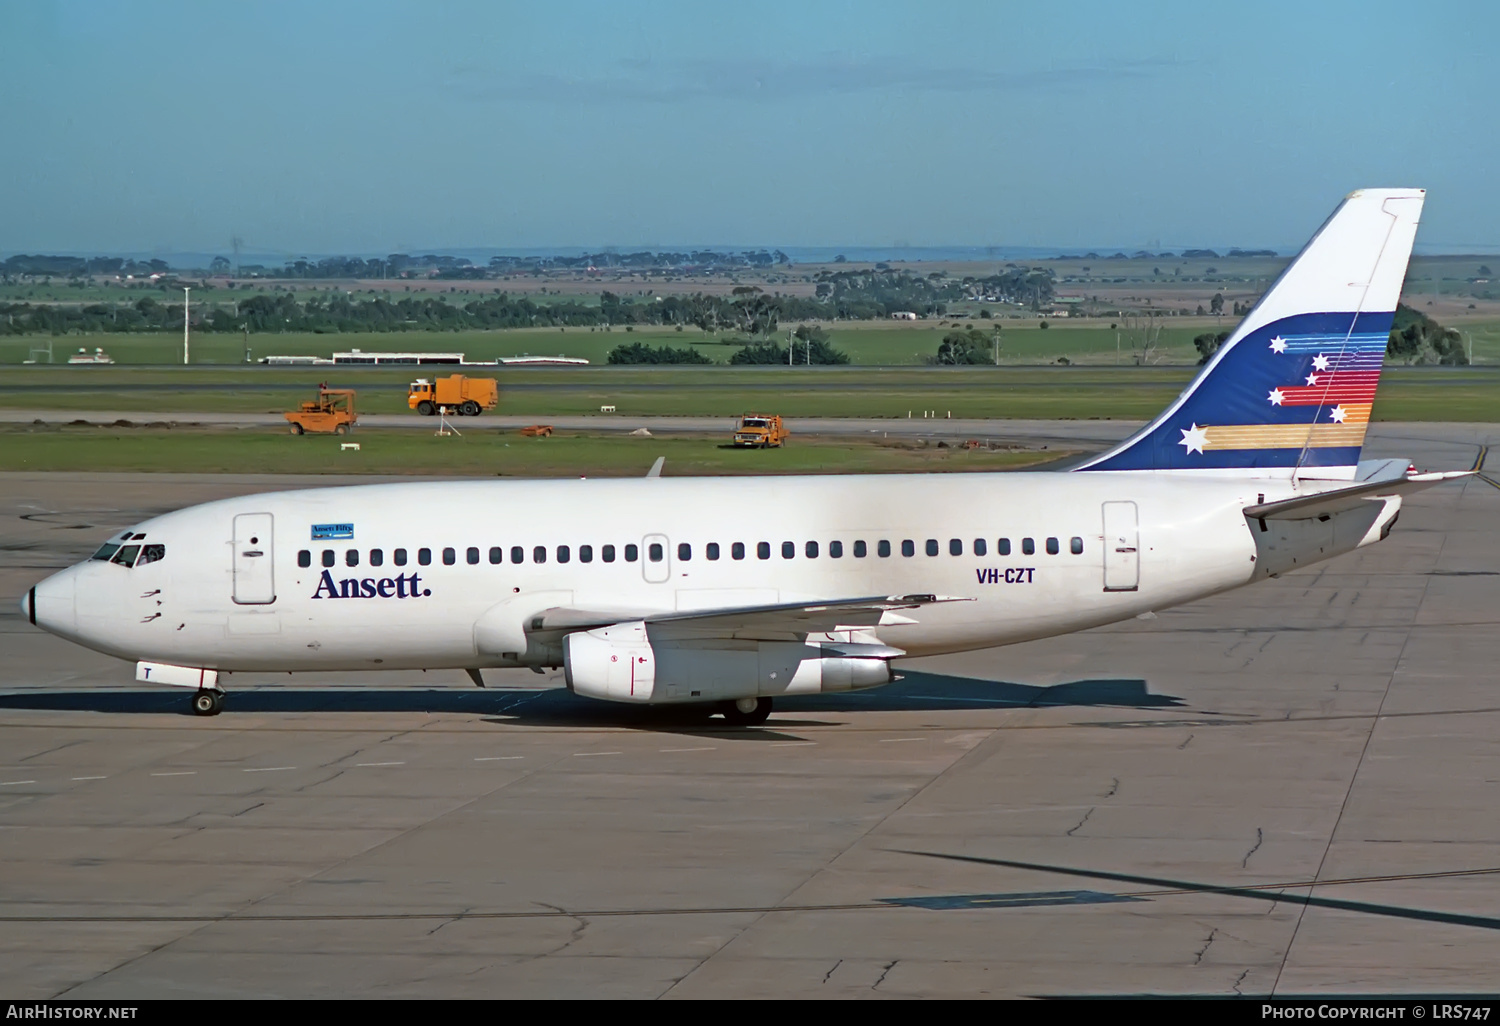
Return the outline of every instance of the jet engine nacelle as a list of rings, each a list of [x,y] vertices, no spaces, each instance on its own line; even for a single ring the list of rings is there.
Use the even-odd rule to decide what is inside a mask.
[[[563,646],[567,686],[577,694],[605,700],[646,703],[699,702],[754,697],[840,692],[884,685],[894,679],[889,660],[903,652],[874,644],[812,644],[792,642],[653,640],[644,621],[567,634]]]

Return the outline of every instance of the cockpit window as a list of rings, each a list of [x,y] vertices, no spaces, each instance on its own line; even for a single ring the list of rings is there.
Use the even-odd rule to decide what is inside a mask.
[[[121,546],[117,543],[111,542],[106,542],[91,558],[95,560],[109,561]]]
[[[127,545],[120,548],[111,561],[112,562],[129,567],[133,565],[140,550],[141,546],[137,545]]]
[[[138,566],[162,560],[165,554],[165,548],[164,544],[147,544],[142,547],[141,553],[136,564]]]

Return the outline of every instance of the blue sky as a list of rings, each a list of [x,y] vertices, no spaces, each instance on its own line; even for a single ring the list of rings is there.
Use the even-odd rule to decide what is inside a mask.
[[[223,251],[234,234],[256,253],[374,253],[468,247],[731,245],[1269,246],[1298,247],[1347,191],[1365,185],[1417,185],[1431,190],[1419,242],[1423,250],[1500,249],[1500,200],[1497,196],[1500,6],[1492,3],[1272,3],[1240,4],[759,2],[457,3],[6,0],[0,13],[0,252]]]

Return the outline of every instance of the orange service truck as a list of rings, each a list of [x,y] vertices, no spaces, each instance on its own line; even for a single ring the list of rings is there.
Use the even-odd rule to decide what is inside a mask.
[[[733,444],[737,447],[756,447],[760,448],[781,447],[789,436],[789,431],[785,428],[780,415],[748,413],[741,417],[733,436]]]
[[[430,380],[418,379],[409,385],[408,406],[424,416],[434,415],[441,408],[446,408],[449,413],[477,417],[482,411],[494,409],[498,402],[498,383],[494,378],[471,378],[459,373]]]

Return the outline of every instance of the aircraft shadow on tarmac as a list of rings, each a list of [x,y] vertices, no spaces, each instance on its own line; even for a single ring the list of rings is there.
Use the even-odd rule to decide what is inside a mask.
[[[494,722],[546,726],[625,726],[677,729],[705,726],[700,708],[666,706],[636,707],[578,697],[561,687],[540,690],[444,688],[400,689],[345,687],[268,687],[229,692],[224,714],[399,712],[455,713],[494,717]],[[1047,687],[909,671],[900,680],[880,688],[841,694],[778,697],[769,727],[817,726],[829,721],[805,718],[810,714],[849,713],[860,711],[928,711],[1081,706],[1086,707],[1167,708],[1184,706],[1182,698],[1152,693],[1142,679],[1106,679],[1075,681]],[[0,695],[0,710],[81,711],[121,714],[189,713],[186,690],[100,689],[17,691]]]

